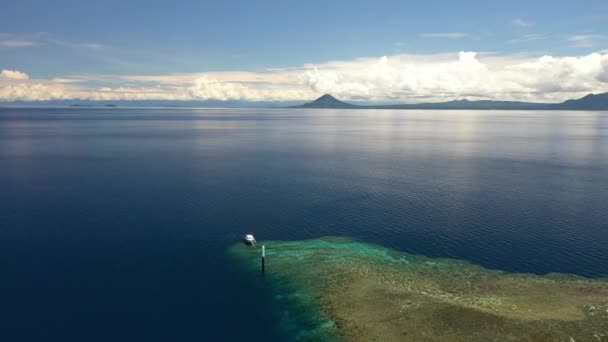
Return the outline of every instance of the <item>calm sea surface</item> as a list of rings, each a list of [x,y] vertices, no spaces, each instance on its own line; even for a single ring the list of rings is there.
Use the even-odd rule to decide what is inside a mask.
[[[281,340],[286,338],[276,323],[283,310],[275,306],[269,293],[229,266],[224,250],[250,231],[259,239],[293,240],[332,235],[352,237],[416,254],[463,259],[494,269],[534,273],[563,272],[592,277],[608,276],[608,112],[316,110],[132,109],[0,109],[0,341],[146,341]]]

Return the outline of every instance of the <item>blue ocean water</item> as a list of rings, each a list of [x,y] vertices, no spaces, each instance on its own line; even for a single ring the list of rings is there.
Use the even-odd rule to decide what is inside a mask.
[[[494,269],[534,273],[563,272],[592,277],[608,276],[608,112],[445,111],[234,109],[0,108],[0,341],[144,341],[287,340],[277,323],[283,313],[262,284],[234,271],[227,262],[225,251],[248,231],[265,240],[291,240],[331,236],[346,236],[416,254],[463,259]]]

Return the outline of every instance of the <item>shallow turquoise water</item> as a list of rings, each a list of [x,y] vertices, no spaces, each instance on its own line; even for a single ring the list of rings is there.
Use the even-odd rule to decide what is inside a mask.
[[[484,268],[466,261],[453,259],[436,259],[406,253],[346,238],[324,237],[319,239],[296,241],[260,241],[257,246],[248,246],[238,243],[228,249],[227,254],[236,271],[248,275],[273,296],[272,303],[283,313],[276,326],[294,341],[320,341],[349,340],[353,337],[368,340],[442,341],[450,336],[451,340],[465,341],[510,340],[585,340],[608,338],[608,278],[585,278],[567,274],[536,275],[528,273],[512,273]],[[265,273],[261,267],[261,245],[266,246]]]

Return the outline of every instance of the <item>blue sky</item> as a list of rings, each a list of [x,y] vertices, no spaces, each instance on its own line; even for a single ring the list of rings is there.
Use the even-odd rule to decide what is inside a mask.
[[[331,61],[352,61],[364,58],[403,55],[432,56],[474,51],[479,55],[540,57],[544,55],[559,57],[571,56],[580,57],[608,50],[608,1],[557,2],[553,1],[346,1],[127,1],[5,1],[0,16],[0,69],[25,73],[29,83],[36,79],[46,85],[53,79],[71,79],[76,83],[109,88],[150,85],[122,79],[120,75],[154,76],[224,72],[264,72],[270,69],[299,68],[306,65],[324,65]],[[212,83],[239,82],[222,76],[206,79]],[[85,80],[83,75],[95,75]],[[184,81],[193,85],[194,79]]]

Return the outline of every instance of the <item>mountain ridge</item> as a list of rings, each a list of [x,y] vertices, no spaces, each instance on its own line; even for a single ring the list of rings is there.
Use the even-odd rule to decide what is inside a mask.
[[[101,107],[109,109],[113,107],[125,108],[132,107],[190,108],[252,108],[256,109],[271,108],[354,109],[433,109],[438,110],[447,109],[486,110],[608,110],[608,92],[598,94],[589,94],[578,99],[572,99],[559,103],[540,103],[509,101],[480,100],[474,101],[463,99],[444,102],[407,104],[353,104],[339,100],[330,94],[325,94],[314,101],[302,104],[302,101],[257,101],[235,100],[85,100],[81,99],[28,101],[18,100],[12,101],[0,101],[0,108],[23,107],[43,108],[48,107],[70,107],[76,109],[82,107]]]
[[[406,104],[378,105],[357,105],[338,100],[330,94],[325,94],[313,101],[301,105],[288,107],[289,108],[305,108],[328,109],[457,109],[480,110],[487,109],[510,110],[608,110],[608,93],[601,93],[599,94],[590,94],[578,99],[572,99],[559,103],[541,103],[510,101],[503,101],[485,100],[471,101],[464,99],[444,102],[428,103]]]

